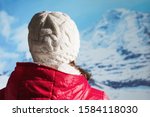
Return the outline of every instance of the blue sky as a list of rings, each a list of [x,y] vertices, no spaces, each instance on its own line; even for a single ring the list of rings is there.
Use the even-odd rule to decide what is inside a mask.
[[[0,56],[1,54],[0,61],[0,73],[2,73],[5,69],[6,68],[14,66],[16,61],[19,61],[22,56],[30,57],[28,56],[31,56],[27,54],[23,55],[26,51],[28,54],[27,35],[28,33],[27,26],[32,16],[37,12],[46,10],[49,11],[61,11],[66,13],[70,15],[75,22],[76,22],[80,32],[81,32],[94,25],[95,25],[108,10],[119,8],[124,8],[137,11],[144,12],[149,12],[150,14],[150,0],[0,0]]]
[[[86,28],[91,25],[95,24],[96,20],[97,22],[103,14],[110,9],[119,8],[125,8],[133,10],[148,12],[150,12],[150,0],[14,0],[0,0],[0,10],[4,10],[5,11],[10,15],[14,16],[15,17],[19,20],[16,24],[16,25],[19,24],[28,23],[31,18],[36,12],[45,10],[54,11],[62,11],[68,13],[76,22],[80,30],[82,30],[85,28]]]

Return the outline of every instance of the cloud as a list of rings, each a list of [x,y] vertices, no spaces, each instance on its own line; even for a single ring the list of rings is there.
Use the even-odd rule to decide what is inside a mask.
[[[21,53],[25,53],[25,59],[30,59],[31,57],[31,55],[29,51],[28,42],[28,36],[27,38],[28,33],[27,24],[23,24],[25,25],[22,25],[18,27],[14,30],[13,34],[10,40],[11,40],[12,42],[13,40],[16,45],[16,52]]]
[[[3,63],[0,59],[0,74],[2,74],[3,73],[6,66],[8,66],[5,64],[7,63],[3,61]]]
[[[20,53],[25,52],[27,56],[26,58],[29,58],[30,57],[30,53],[29,53],[27,37],[28,34],[27,23],[25,23],[16,27],[13,27],[13,30],[12,28],[12,24],[14,24],[16,19],[15,17],[10,15],[5,11],[0,11],[0,35],[1,35],[14,45],[16,45],[16,48],[14,48],[14,52]],[[7,45],[4,47],[8,48]],[[5,41],[7,40],[2,40]],[[19,23],[19,20],[18,21]],[[5,55],[6,57],[6,54]]]
[[[15,18],[9,15],[8,14],[8,13],[4,11],[0,11],[0,34],[6,38],[10,38],[9,37],[12,31],[11,29],[11,25],[15,20]]]
[[[8,52],[6,51],[2,48],[0,48],[0,56],[1,54],[0,59],[0,74],[4,72],[5,71],[7,71],[7,68],[8,70],[11,65],[11,62],[14,61],[19,58],[19,54],[14,52]],[[8,66],[9,66],[9,67],[8,68]]]
[[[28,52],[28,39],[27,41],[28,38],[27,37],[28,33],[27,24],[24,24],[20,26],[15,29],[11,38],[11,40],[15,42],[17,44],[17,48],[16,48],[18,52]]]
[[[11,53],[6,51],[1,48],[0,49],[0,56],[1,54],[0,60],[3,59],[9,59],[7,58],[11,59],[18,58],[19,55],[16,53],[12,53],[11,51]]]
[[[15,44],[17,46],[16,51],[19,52],[27,52],[28,50],[28,46],[27,37],[28,33],[27,24],[23,24],[17,27],[13,27],[13,31],[12,28],[12,24],[16,23],[14,22],[16,19],[14,16],[10,16],[6,11],[0,11],[0,33],[3,37],[7,38],[8,41],[12,42],[12,44]]]
[[[23,59],[27,59],[31,58],[31,56],[29,52],[28,46],[27,35],[28,35],[27,24],[25,23],[16,27],[12,27],[12,25],[18,23],[16,22],[15,22],[17,18],[13,17],[15,16],[11,16],[5,11],[0,11],[0,36],[2,36],[0,44],[5,43],[5,45],[0,47],[0,74],[6,71],[12,70],[15,66],[15,63],[18,61],[22,61]],[[11,48],[14,47],[15,45],[15,48]],[[19,23],[19,20],[18,21]],[[7,44],[8,43],[10,44]],[[11,45],[13,46],[10,46]],[[11,50],[13,51],[10,51]]]

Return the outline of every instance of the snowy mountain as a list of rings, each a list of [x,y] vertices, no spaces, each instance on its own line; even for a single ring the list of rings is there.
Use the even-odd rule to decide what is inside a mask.
[[[150,86],[150,13],[145,13],[127,10],[125,9],[115,9],[117,10],[112,10],[106,13],[103,17],[95,26],[88,30],[84,32],[82,36],[85,39],[82,43],[80,55],[78,60],[80,65],[87,70],[93,74],[91,84],[99,88],[105,87],[105,85],[116,89],[118,88],[129,87],[146,86]]]

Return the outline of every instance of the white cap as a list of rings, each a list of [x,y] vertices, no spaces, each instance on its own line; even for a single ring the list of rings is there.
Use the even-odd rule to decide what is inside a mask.
[[[30,22],[28,27],[29,31],[28,39],[29,47],[30,51],[34,61],[35,62],[49,66],[57,66],[63,63],[69,63],[75,60],[78,54],[80,45],[80,38],[78,30],[76,25],[71,18],[67,15],[63,13],[59,12],[49,12],[43,11],[45,12],[40,12],[34,15]]]

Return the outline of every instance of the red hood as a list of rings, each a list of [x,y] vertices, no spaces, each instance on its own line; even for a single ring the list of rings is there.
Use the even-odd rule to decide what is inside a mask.
[[[65,99],[73,100],[78,99],[76,100],[87,99],[104,99],[105,96],[103,91],[101,91],[91,88],[86,79],[83,75],[75,75],[64,73],[60,71],[45,66],[32,63],[17,63],[17,65],[8,82],[7,86],[5,90],[5,99],[45,99],[60,100]]]

